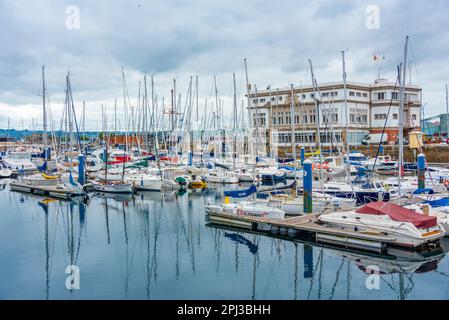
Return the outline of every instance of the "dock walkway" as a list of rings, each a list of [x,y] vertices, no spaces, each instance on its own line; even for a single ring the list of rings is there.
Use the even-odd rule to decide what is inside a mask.
[[[208,216],[211,223],[250,230],[256,230],[268,232],[275,234],[287,235],[291,237],[299,237],[303,235],[313,236],[317,242],[327,243],[346,247],[372,251],[380,253],[386,249],[386,246],[394,242],[396,238],[373,232],[355,231],[328,226],[318,222],[317,218],[320,214],[313,214],[300,216],[290,217],[283,219],[272,219],[264,217],[246,216],[240,216],[219,212],[210,212]]]
[[[72,192],[72,191],[64,189],[59,188],[56,186],[35,186],[24,183],[18,182],[12,182],[9,184],[12,191],[16,191],[35,194],[40,195],[44,195],[57,198],[64,199],[69,199],[77,195]]]

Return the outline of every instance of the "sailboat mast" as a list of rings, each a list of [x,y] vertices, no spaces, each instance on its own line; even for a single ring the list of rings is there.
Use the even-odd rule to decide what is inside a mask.
[[[449,138],[449,123],[448,119],[449,111],[448,90],[448,86],[446,83],[445,87],[446,97],[446,118],[447,134],[447,138]]]
[[[233,73],[233,120],[233,156],[232,154],[233,160],[233,164],[235,167],[235,159],[237,154],[236,151],[236,139],[237,119],[237,106],[236,87],[236,82],[235,73]]]
[[[407,57],[408,41],[409,37],[407,35],[406,38],[404,48],[404,58],[402,66],[401,65],[402,71],[402,77],[400,77],[400,90],[399,113],[399,164],[398,168],[399,172],[398,177],[398,193],[401,193],[401,183],[403,172],[404,157],[403,150],[403,134],[404,114],[405,92],[405,84],[407,64]]]
[[[83,110],[82,108],[83,112],[82,110],[83,114],[83,119],[82,126],[83,138],[84,140],[85,130],[85,120],[86,122],[85,113],[85,100],[83,100]]]
[[[199,98],[198,75],[196,75],[195,83],[196,91],[195,96],[196,94],[196,120],[195,118],[197,125],[198,128],[199,114]]]
[[[71,98],[70,79],[70,73],[68,73],[66,78],[67,80],[67,109],[68,113],[67,114],[68,118],[69,134],[69,143],[70,151],[74,150],[73,149],[74,140],[73,123],[73,112],[71,104]]]
[[[114,108],[114,133],[115,131],[114,136],[114,143],[116,146],[117,142],[117,99],[115,99]]]
[[[155,118],[156,114],[155,114],[154,95],[154,81],[153,74],[151,74],[151,79],[150,77],[151,83],[151,97],[152,103],[151,101],[152,112],[151,123],[153,134],[153,147],[155,155],[156,155],[156,149],[157,137],[155,125]]]
[[[220,132],[220,116],[218,100],[218,91],[216,81],[216,76],[215,74],[213,78],[214,82],[215,100],[215,107],[216,119],[214,123],[215,123],[216,128],[213,128],[218,131],[216,134],[216,138],[219,143],[218,147],[217,144],[216,142],[215,145],[216,146],[218,150],[213,154],[218,153],[220,153],[221,148],[220,145],[221,141]]]
[[[348,160],[349,158],[349,151],[350,153],[349,144],[349,114],[347,104],[347,96],[346,77],[346,73],[345,56],[344,51],[341,51],[342,57],[343,78],[344,101],[345,119],[346,124],[345,133],[345,144],[346,152],[348,156]]]
[[[249,150],[251,154],[251,157],[254,158],[253,150],[252,145],[249,140],[251,137],[252,139],[251,128],[251,118],[250,99],[250,87],[248,78],[247,65],[247,61],[245,57],[244,60],[244,65],[246,82],[247,96],[248,119],[248,130],[249,132],[247,145]]]
[[[172,131],[174,131],[175,127],[175,112],[177,111],[176,98],[176,79],[173,79],[173,85],[172,108],[172,119],[171,117],[172,123]]]
[[[297,178],[297,167],[296,162],[297,164],[296,153],[296,148],[295,129],[295,125],[294,121],[295,117],[294,102],[294,87],[292,83],[291,86],[291,99],[290,106],[291,122],[290,120],[291,128],[291,144],[293,160],[293,165],[295,177],[295,190],[297,190],[297,184],[296,186]],[[270,103],[271,105],[271,100]],[[295,195],[296,197],[296,192]]]
[[[144,116],[143,125],[143,131],[145,139],[144,143],[145,145],[145,149],[148,150],[148,123],[147,125],[148,119],[147,120],[148,114],[148,97],[147,88],[146,73],[144,76],[144,95],[143,112]]]
[[[320,166],[322,166],[321,148],[320,133],[320,115],[318,102],[316,94],[316,83],[313,70],[313,67],[311,59],[308,59],[309,62],[311,73],[313,92],[313,97],[314,101],[316,118],[315,119],[317,131],[316,144],[317,144],[319,159]],[[320,170],[320,178],[322,186],[322,190],[324,187],[323,174],[323,170]]]
[[[47,138],[47,121],[46,102],[46,95],[45,76],[45,66],[42,66],[42,89],[43,109],[43,144],[45,157],[46,159],[49,155],[46,154],[47,147],[48,143]]]

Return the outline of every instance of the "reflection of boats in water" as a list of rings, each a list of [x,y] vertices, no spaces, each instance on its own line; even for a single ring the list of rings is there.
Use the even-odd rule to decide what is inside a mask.
[[[148,191],[138,191],[135,197],[142,200],[147,201],[157,202],[164,201],[173,201],[177,199],[178,195],[182,195],[183,194],[177,191],[156,192]]]
[[[231,233],[225,232],[224,235],[227,238],[231,239],[231,240],[241,244],[245,245],[249,248],[250,252],[254,254],[257,252],[258,248],[258,246],[240,234],[236,233]]]
[[[123,194],[107,193],[99,192],[95,192],[91,195],[94,197],[96,197],[104,199],[112,199],[119,202],[123,201],[132,200],[133,198],[133,194]]]
[[[449,250],[449,239],[444,239],[439,246],[419,251],[408,250],[395,247],[388,247],[386,253],[379,254],[352,249],[344,249],[332,245],[319,243],[314,243],[313,239],[306,238],[302,239],[285,236],[273,235],[260,232],[255,230],[242,232],[241,230],[227,226],[218,226],[214,224],[208,223],[207,226],[212,228],[236,231],[242,239],[246,239],[246,235],[253,234],[258,234],[284,240],[291,242],[304,244],[305,246],[327,248],[332,253],[337,256],[342,257],[352,262],[359,267],[362,271],[367,272],[367,268],[371,266],[378,266],[380,274],[403,273],[422,273],[436,270],[438,264]],[[226,234],[232,234],[229,232],[225,232],[225,237],[231,238]]]
[[[188,195],[191,196],[197,196],[199,197],[204,196],[208,196],[212,195],[216,193],[216,191],[206,188],[202,188],[204,189],[189,189],[188,191]]]
[[[407,250],[402,250],[394,248],[390,248],[386,255],[374,255],[356,252],[340,251],[334,250],[335,254],[351,261],[361,270],[368,273],[372,266],[377,266],[379,274],[406,273],[423,273],[435,270],[437,269],[438,264],[445,255],[442,248],[437,248],[430,251],[422,252],[415,252]]]
[[[74,201],[61,201],[49,198],[40,199],[36,204],[44,211],[44,241],[45,263],[45,296],[47,300],[50,299],[50,289],[51,271],[53,263],[54,247],[56,242],[61,239],[57,237],[57,232],[63,229],[63,242],[68,250],[63,252],[68,254],[67,261],[69,265],[77,265],[80,254],[81,240],[86,221],[86,203],[82,197]],[[74,212],[75,205],[78,205],[78,213]],[[76,283],[72,280],[71,285],[76,289]],[[71,288],[69,292],[73,292]]]

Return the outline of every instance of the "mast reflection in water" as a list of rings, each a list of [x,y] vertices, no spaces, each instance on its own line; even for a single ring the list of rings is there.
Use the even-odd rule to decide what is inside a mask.
[[[401,250],[389,250],[388,255],[382,256],[343,250],[236,230],[224,229],[207,224],[204,212],[205,197],[221,199],[222,189],[213,190],[162,194],[154,193],[120,196],[91,195],[89,200],[80,199],[70,202],[54,200],[11,192],[7,188],[0,190],[1,217],[0,222],[0,299],[300,299],[449,299],[449,266],[446,251],[447,241],[443,241],[443,249],[420,254]],[[66,267],[72,264],[78,266],[80,271],[80,289],[66,290]],[[368,290],[366,283],[371,266],[377,266],[380,275],[379,289]]]

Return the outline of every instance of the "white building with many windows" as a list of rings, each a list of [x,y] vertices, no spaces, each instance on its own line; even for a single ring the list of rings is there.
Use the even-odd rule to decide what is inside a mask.
[[[250,94],[250,111],[252,128],[265,132],[266,139],[259,138],[259,144],[266,143],[268,147],[291,147],[291,125],[293,120],[295,131],[295,145],[300,146],[316,146],[318,126],[320,131],[320,141],[322,146],[329,147],[343,144],[346,138],[346,124],[348,124],[348,141],[350,145],[359,145],[364,137],[370,133],[382,132],[384,128],[390,142],[394,142],[397,138],[399,122],[398,110],[399,106],[399,88],[395,84],[383,79],[378,79],[372,84],[352,82],[346,82],[346,92],[347,110],[344,106],[344,87],[343,82],[321,83],[315,93],[317,97],[315,107],[314,93],[312,85],[293,87],[294,117],[291,113],[291,87],[273,89],[257,90],[253,87]],[[404,127],[406,131],[420,127],[421,90],[418,86],[407,85],[405,91],[406,99],[404,111]]]

